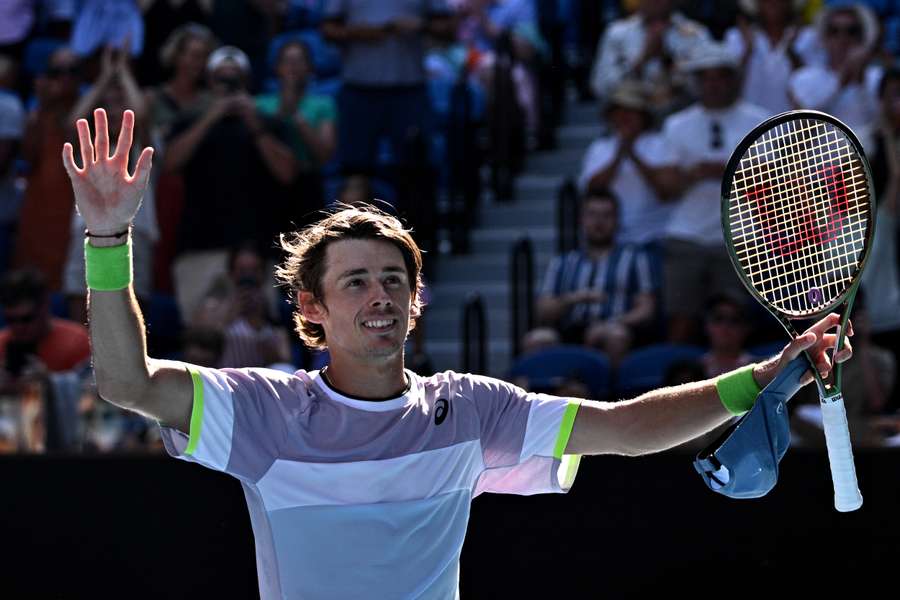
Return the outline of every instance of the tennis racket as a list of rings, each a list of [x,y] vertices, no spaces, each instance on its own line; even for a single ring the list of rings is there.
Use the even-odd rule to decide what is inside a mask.
[[[835,355],[843,347],[846,326],[874,232],[874,198],[871,171],[859,141],[848,127],[830,115],[814,111],[792,111],[772,117],[755,128],[739,143],[727,165],[722,187],[722,224],[731,261],[747,289],[782,325],[792,337],[798,336],[795,321],[816,319],[844,305],[834,351]],[[809,360],[819,392],[823,424],[838,512],[857,510],[861,505],[845,408],[841,392],[841,365],[835,365],[829,383],[823,380],[808,354],[796,360]]]

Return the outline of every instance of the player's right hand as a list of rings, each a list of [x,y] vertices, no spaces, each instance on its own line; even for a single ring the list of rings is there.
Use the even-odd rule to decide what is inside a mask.
[[[96,138],[92,141],[87,120],[81,118],[76,122],[82,161],[81,169],[75,164],[73,145],[65,142],[62,154],[63,164],[72,182],[77,209],[84,219],[88,230],[96,235],[110,235],[127,229],[138,211],[150,174],[153,150],[149,147],[144,148],[137,162],[134,174],[130,175],[128,171],[129,155],[133,139],[135,114],[130,110],[125,111],[116,149],[114,156],[109,155],[110,148],[107,117],[104,109],[99,108],[94,111]]]

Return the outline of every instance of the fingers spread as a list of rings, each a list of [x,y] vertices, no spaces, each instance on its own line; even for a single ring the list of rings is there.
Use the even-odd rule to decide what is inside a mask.
[[[96,160],[109,160],[109,140],[107,116],[104,109],[98,107],[94,112],[95,131],[96,135],[95,152]]]
[[[94,150],[90,135],[90,131],[88,123],[86,119],[78,119],[76,126],[78,134],[82,160],[82,168],[86,168],[94,162]]]
[[[818,338],[823,336],[826,332],[839,325],[841,318],[837,313],[830,313],[817,322],[808,329],[807,332],[814,332]]]
[[[74,150],[71,143],[66,142],[63,147],[62,156],[63,165],[70,177],[73,178],[79,171],[74,161]]]
[[[124,113],[121,127],[118,139],[115,158],[122,161],[127,167],[128,159],[133,139],[134,117],[134,112],[127,109]]]

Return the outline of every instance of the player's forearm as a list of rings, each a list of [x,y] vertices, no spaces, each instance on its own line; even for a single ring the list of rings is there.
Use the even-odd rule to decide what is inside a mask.
[[[88,291],[89,325],[94,369],[99,395],[106,400],[121,407],[132,408],[139,405],[141,397],[149,385],[150,377],[146,352],[145,328],[132,286],[123,290],[115,291]]]

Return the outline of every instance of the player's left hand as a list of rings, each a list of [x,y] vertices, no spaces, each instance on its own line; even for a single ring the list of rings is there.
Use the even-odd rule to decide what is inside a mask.
[[[779,355],[758,365],[754,370],[754,378],[761,387],[765,387],[795,358],[805,350],[815,365],[821,377],[825,379],[829,376],[835,363],[842,363],[851,358],[854,352],[849,338],[854,334],[852,324],[848,319],[847,332],[841,349],[833,358],[829,352],[834,349],[839,331],[831,331],[839,328],[841,316],[831,312],[786,345]],[[814,377],[811,371],[807,371],[801,379],[801,384],[805,385],[813,381]]]

